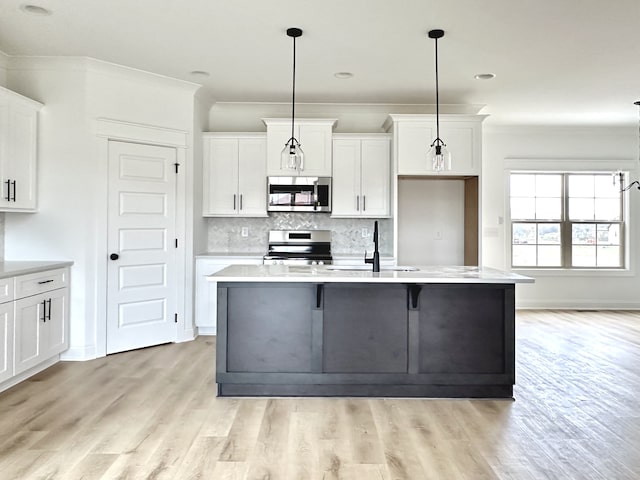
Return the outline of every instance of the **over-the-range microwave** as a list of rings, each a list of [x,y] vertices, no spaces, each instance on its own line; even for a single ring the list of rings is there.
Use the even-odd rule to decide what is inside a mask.
[[[268,177],[267,194],[267,210],[275,212],[331,212],[331,177],[314,177],[297,176],[293,177]]]

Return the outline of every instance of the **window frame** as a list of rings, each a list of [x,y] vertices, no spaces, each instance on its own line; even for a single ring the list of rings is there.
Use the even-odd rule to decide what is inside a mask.
[[[637,234],[635,226],[631,224],[632,212],[634,208],[633,198],[630,198],[628,190],[621,195],[621,221],[569,221],[565,207],[568,203],[567,191],[568,174],[610,174],[618,170],[625,172],[627,179],[637,177],[638,162],[631,160],[537,159],[523,158],[505,158],[504,167],[504,185],[505,199],[504,208],[505,228],[504,243],[505,265],[511,270],[520,273],[541,276],[635,276],[635,259],[629,245],[635,244]],[[572,243],[571,228],[572,223],[591,223],[595,224],[616,223],[621,224],[620,239],[620,251],[622,266],[618,267],[577,266],[572,268],[563,256],[563,266],[512,266],[512,257],[513,223],[519,223],[519,220],[513,220],[510,216],[511,211],[510,206],[511,197],[510,186],[511,175],[519,173],[540,174],[562,174],[564,179],[562,196],[563,220],[559,222],[555,221],[547,221],[547,223],[561,223],[561,242],[565,239]],[[571,250],[561,245],[562,255],[571,255]],[[537,220],[528,223],[544,223],[546,222]]]

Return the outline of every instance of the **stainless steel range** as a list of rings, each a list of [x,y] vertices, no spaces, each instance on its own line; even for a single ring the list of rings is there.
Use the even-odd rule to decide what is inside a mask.
[[[327,265],[332,263],[331,248],[331,231],[326,230],[290,231],[277,230],[269,232],[268,242],[268,253],[263,258],[263,264],[302,265]]]

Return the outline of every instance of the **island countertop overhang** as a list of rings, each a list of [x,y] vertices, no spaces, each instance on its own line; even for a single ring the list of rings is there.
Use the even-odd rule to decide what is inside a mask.
[[[534,283],[534,278],[486,267],[456,266],[419,266],[417,271],[388,271],[374,272],[366,270],[331,270],[325,266],[250,265],[232,265],[207,277],[209,281],[227,283],[245,282],[302,283],[336,283],[405,284],[409,283],[422,284],[440,283],[445,284],[457,283],[464,284],[501,284]]]

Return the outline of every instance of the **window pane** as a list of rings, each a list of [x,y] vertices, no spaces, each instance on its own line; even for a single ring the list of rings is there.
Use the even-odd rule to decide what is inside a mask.
[[[617,224],[597,224],[597,245],[620,245],[620,226]]]
[[[530,174],[512,174],[510,180],[510,186],[511,196],[526,197],[535,197],[535,179],[536,175]]]
[[[513,229],[512,244],[536,244],[536,224],[514,223],[513,225]]]
[[[593,246],[574,246],[572,250],[572,266],[577,267],[583,267],[596,266],[596,249],[595,245]]]
[[[569,191],[568,193],[570,197],[593,197],[595,193],[594,188],[594,180],[593,175],[569,175]]]
[[[535,215],[535,219],[557,220],[561,219],[561,198],[536,198]]]
[[[595,175],[595,196],[599,197],[620,198],[620,185],[614,185],[612,175]]]
[[[511,198],[511,218],[516,219],[535,219],[535,198]]]
[[[596,244],[596,228],[595,224],[572,224],[572,244]]]
[[[574,198],[569,198],[569,220],[594,220],[594,199]]]
[[[512,264],[515,266],[536,266],[536,245],[512,245]]]
[[[562,197],[562,175],[550,175],[546,174],[544,175],[536,175],[536,184],[535,195],[538,197]]]
[[[560,224],[538,224],[538,244],[560,244]]]
[[[595,219],[600,220],[620,220],[620,203],[619,199],[611,199],[595,198]]]
[[[620,247],[616,246],[597,246],[597,266],[602,267],[621,267],[620,254]]]
[[[561,248],[559,245],[555,246],[548,245],[538,246],[538,266],[555,267],[561,266]]]

